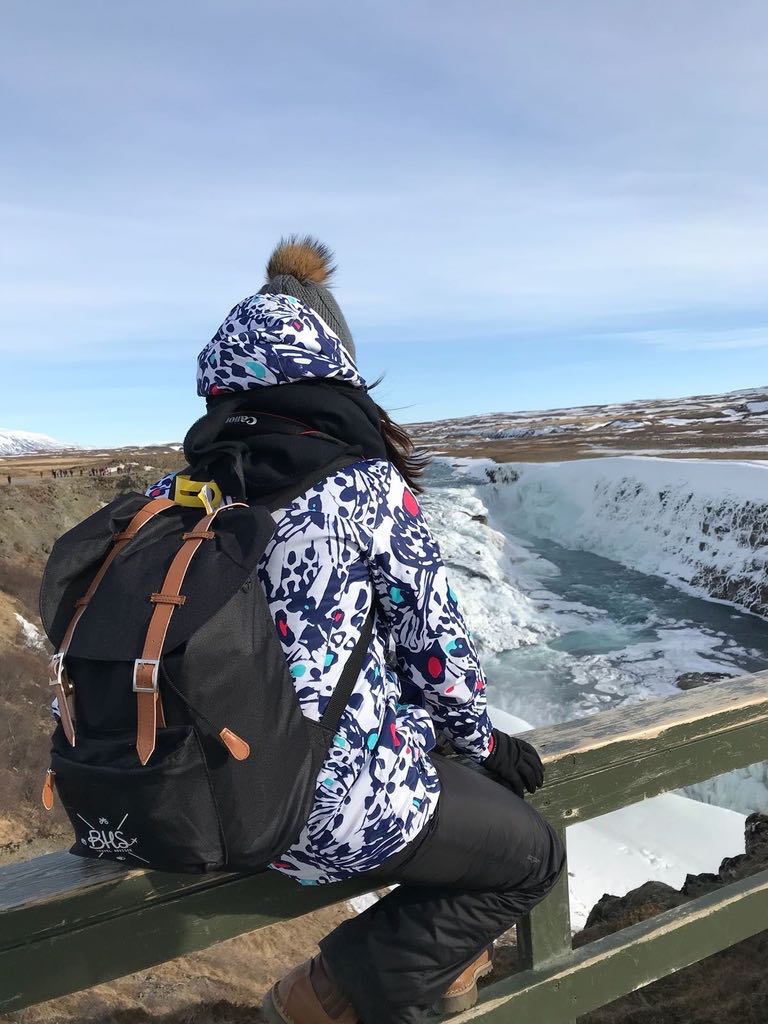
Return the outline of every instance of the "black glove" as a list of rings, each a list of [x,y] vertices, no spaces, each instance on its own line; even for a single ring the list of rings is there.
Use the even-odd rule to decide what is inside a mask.
[[[482,766],[500,777],[519,797],[524,798],[524,788],[531,794],[543,785],[544,777],[544,769],[540,758],[534,747],[524,740],[492,729],[493,749]]]

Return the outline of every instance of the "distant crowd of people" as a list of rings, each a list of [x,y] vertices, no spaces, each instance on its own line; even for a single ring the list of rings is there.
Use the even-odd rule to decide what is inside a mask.
[[[124,466],[116,467],[90,467],[87,472],[90,477],[101,477],[110,475],[114,473],[120,474],[128,472],[128,468]],[[74,477],[76,473],[76,469],[52,469],[51,473],[54,478]],[[83,476],[85,472],[84,468],[79,468],[79,475]]]
[[[115,474],[126,474],[130,472],[130,467],[126,465],[121,465],[114,467],[92,467],[86,468],[82,467],[51,469],[50,473],[53,479],[60,479],[78,476],[82,477],[86,474],[91,477],[103,477]],[[13,482],[13,476],[10,474],[6,474],[7,484],[10,486]],[[44,471],[39,471],[39,478],[44,479]]]

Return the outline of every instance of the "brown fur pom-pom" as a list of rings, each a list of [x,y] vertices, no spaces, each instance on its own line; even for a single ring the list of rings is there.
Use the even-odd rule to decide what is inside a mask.
[[[292,235],[281,239],[271,255],[267,265],[267,280],[283,275],[292,276],[305,283],[310,282],[325,286],[336,269],[333,263],[333,253],[329,248],[318,240],[308,235],[302,236]]]

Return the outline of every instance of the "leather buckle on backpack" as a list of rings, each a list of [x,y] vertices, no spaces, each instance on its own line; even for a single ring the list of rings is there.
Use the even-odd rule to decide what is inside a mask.
[[[71,695],[73,688],[65,673],[63,653],[56,653],[49,659],[49,685],[61,687],[62,693],[66,696]]]
[[[133,692],[138,693],[158,693],[158,685],[159,659],[149,659],[142,658],[134,660],[133,679]],[[143,666],[152,666],[151,681],[151,686],[139,685],[137,681],[137,676],[139,669]]]

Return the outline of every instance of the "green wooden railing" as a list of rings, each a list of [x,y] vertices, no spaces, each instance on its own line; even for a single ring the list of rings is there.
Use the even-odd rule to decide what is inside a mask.
[[[0,869],[0,1012],[17,1009],[114,979],[274,922],[288,920],[366,891],[357,883],[303,889],[277,874],[194,876],[127,870],[117,865],[84,861],[66,854],[54,854]],[[532,801],[564,836],[567,826],[676,788],[768,758],[768,672],[542,729],[527,734],[544,756],[548,782]],[[567,1024],[587,1012],[768,928],[768,870],[573,951],[571,941],[566,875],[534,913],[517,927],[524,969],[483,990],[480,1004],[454,1020],[544,1024]]]

